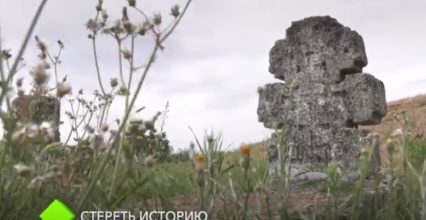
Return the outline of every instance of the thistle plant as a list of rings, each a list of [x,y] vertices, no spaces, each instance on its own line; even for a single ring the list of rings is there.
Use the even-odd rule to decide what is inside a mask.
[[[135,102],[141,91],[146,78],[160,51],[165,50],[165,43],[181,21],[191,2],[190,0],[181,8],[177,5],[170,7],[170,20],[158,14],[150,16],[133,1],[128,2],[129,7],[123,7],[121,18],[111,21],[102,0],[97,1],[95,18],[89,19],[86,25],[90,33],[89,38],[92,42],[96,71],[100,89],[93,94],[92,100],[81,89],[77,93],[68,82],[68,76],[61,76],[61,55],[66,45],[61,41],[57,41],[58,51],[52,54],[49,46],[38,35],[33,38],[33,30],[48,0],[42,0],[30,26],[19,51],[15,57],[0,43],[0,73],[1,79],[0,114],[4,129],[4,137],[0,147],[0,217],[11,219],[30,219],[38,215],[43,207],[53,198],[60,198],[66,201],[73,210],[77,211],[94,208],[115,209],[134,199],[132,192],[137,192],[136,187],[147,186],[151,174],[144,174],[142,170],[137,170],[133,166],[141,166],[149,169],[153,167],[157,159],[164,160],[164,155],[172,152],[163,128],[165,117],[159,132],[155,126],[157,116],[152,120],[145,120],[135,131],[129,124],[130,112],[134,112]],[[118,76],[110,79],[110,90],[103,84],[102,63],[98,56],[97,40],[104,36],[113,38],[117,42]],[[29,72],[33,82],[31,91],[25,91],[22,79],[13,79],[23,65],[22,58],[30,39],[34,39],[38,49],[38,61]],[[49,114],[45,112],[60,112],[60,106],[65,103],[70,105],[65,113],[71,128],[63,143],[52,141],[60,125],[59,114]],[[123,117],[117,120],[116,125],[110,124],[110,109],[117,97],[123,97],[125,101]],[[136,43],[147,42],[150,38],[152,42],[147,44],[152,47],[151,53],[147,55],[147,60],[140,62],[134,59]],[[20,100],[29,100],[24,109],[13,108],[9,94],[14,80]],[[129,8],[141,16],[139,22],[128,15]],[[155,195],[164,199],[164,195],[160,192]],[[158,178],[165,178],[166,174],[158,174]],[[30,210],[30,207],[36,207],[27,212],[18,212],[22,210]],[[147,199],[147,195],[143,193],[142,198]],[[130,45],[130,50],[123,46]],[[160,154],[158,149],[165,149]],[[40,117],[47,114],[48,118]],[[110,172],[114,175],[104,175]],[[77,143],[71,147],[72,142]]]

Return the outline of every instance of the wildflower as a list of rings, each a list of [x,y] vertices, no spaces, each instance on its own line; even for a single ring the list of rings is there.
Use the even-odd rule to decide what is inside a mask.
[[[174,5],[171,9],[171,13],[170,13],[173,17],[177,18],[180,14],[179,7],[179,5]]]
[[[206,164],[206,158],[204,155],[200,154],[199,154],[195,156],[195,161],[196,177],[196,181],[199,187],[202,188],[204,187],[205,181],[204,174],[205,176]]]
[[[94,20],[93,19],[89,19],[87,23],[86,24],[86,28],[91,31],[93,32],[97,32],[100,28],[99,24]]]
[[[250,155],[250,147],[247,145],[242,145],[240,148],[240,152],[243,157],[249,157]]]
[[[242,145],[240,148],[240,152],[242,156],[242,158],[241,165],[244,170],[247,170],[249,168],[250,162],[250,147],[247,145]]]
[[[149,168],[153,166],[155,162],[154,156],[152,155],[147,156],[144,160],[144,164],[148,167],[149,167]]]
[[[39,64],[30,72],[33,77],[33,79],[36,84],[36,85],[41,86],[48,82],[49,77],[48,73],[45,70],[44,66],[41,64]]]
[[[72,90],[71,86],[67,83],[65,83],[61,82],[63,83],[58,83],[57,88],[57,96],[60,98],[64,97],[65,95],[70,94]]]
[[[200,173],[204,172],[206,168],[206,157],[204,155],[200,154],[199,154],[195,156],[195,167],[197,172]]]

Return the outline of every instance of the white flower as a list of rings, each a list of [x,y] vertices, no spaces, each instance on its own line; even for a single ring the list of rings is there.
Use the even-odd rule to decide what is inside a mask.
[[[39,127],[38,125],[29,123],[29,124],[26,125],[23,129],[23,133],[24,133],[26,137],[30,138],[34,138],[38,136],[39,132]]]
[[[60,82],[62,83],[58,83],[57,88],[57,95],[60,99],[61,98],[68,94],[71,94],[72,88],[69,83]]]
[[[53,139],[55,134],[52,124],[49,122],[42,122],[39,129],[41,134],[44,138],[46,140],[51,140]]]

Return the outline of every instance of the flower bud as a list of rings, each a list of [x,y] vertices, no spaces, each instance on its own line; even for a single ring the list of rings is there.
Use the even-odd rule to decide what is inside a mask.
[[[111,88],[112,86],[113,88],[117,86],[118,84],[118,79],[116,78],[112,78],[110,81]]]
[[[129,51],[125,49],[123,50],[122,51],[123,56],[126,60],[130,60],[132,57],[132,53]]]
[[[71,94],[72,88],[68,83],[65,83],[61,82],[63,83],[58,83],[57,88],[57,95],[59,98],[63,98],[66,95]]]
[[[42,64],[39,64],[30,72],[33,77],[33,79],[36,84],[36,85],[40,86],[48,82],[49,76]]]
[[[179,5],[174,5],[171,9],[171,13],[170,13],[173,17],[177,18],[180,14],[179,7]]]
[[[23,78],[19,78],[18,80],[17,78],[16,85],[18,87],[22,87],[23,82]]]
[[[153,23],[156,25],[160,25],[162,21],[162,19],[161,14],[154,14]]]
[[[130,7],[135,7],[136,5],[136,0],[127,0]]]

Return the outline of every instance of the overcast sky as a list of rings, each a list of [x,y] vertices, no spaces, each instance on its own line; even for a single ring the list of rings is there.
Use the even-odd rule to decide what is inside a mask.
[[[284,38],[286,28],[290,26],[292,21],[315,15],[329,15],[336,18],[340,23],[353,29],[364,37],[369,64],[364,70],[385,82],[387,100],[389,101],[426,92],[426,0],[300,0],[296,1],[278,0],[194,0],[188,12],[175,32],[165,44],[166,49],[160,53],[138,100],[138,106],[147,106],[141,117],[150,117],[154,112],[163,110],[166,102],[170,101],[170,110],[165,128],[175,148],[186,148],[193,139],[187,126],[191,126],[200,137],[204,130],[212,128],[224,134],[225,144],[235,148],[241,143],[258,141],[268,136],[270,131],[258,123],[256,111],[258,98],[257,87],[267,83],[276,81],[268,71],[268,53],[276,40]],[[76,93],[80,87],[87,91],[98,89],[90,42],[87,38],[88,32],[84,25],[95,13],[96,0],[50,0],[34,32],[49,44],[53,52],[56,46],[55,42],[60,39],[65,45],[60,68],[60,75],[67,75]],[[0,24],[2,35],[3,47],[12,49],[15,54],[40,0],[0,0]],[[107,38],[100,41],[100,56],[104,81],[108,84],[110,78],[117,75],[116,48],[112,41]],[[160,11],[166,16],[171,5],[176,4],[183,6],[184,1],[162,0],[138,0],[138,5],[151,14]],[[122,5],[126,5],[126,0],[104,0],[105,6],[111,17],[119,18]],[[32,41],[25,55],[27,66],[34,66],[36,54],[34,41]],[[118,116],[124,107],[119,102],[113,108],[111,120]],[[138,46],[136,54],[146,54],[146,47]],[[23,70],[19,75],[28,76],[28,71]]]

